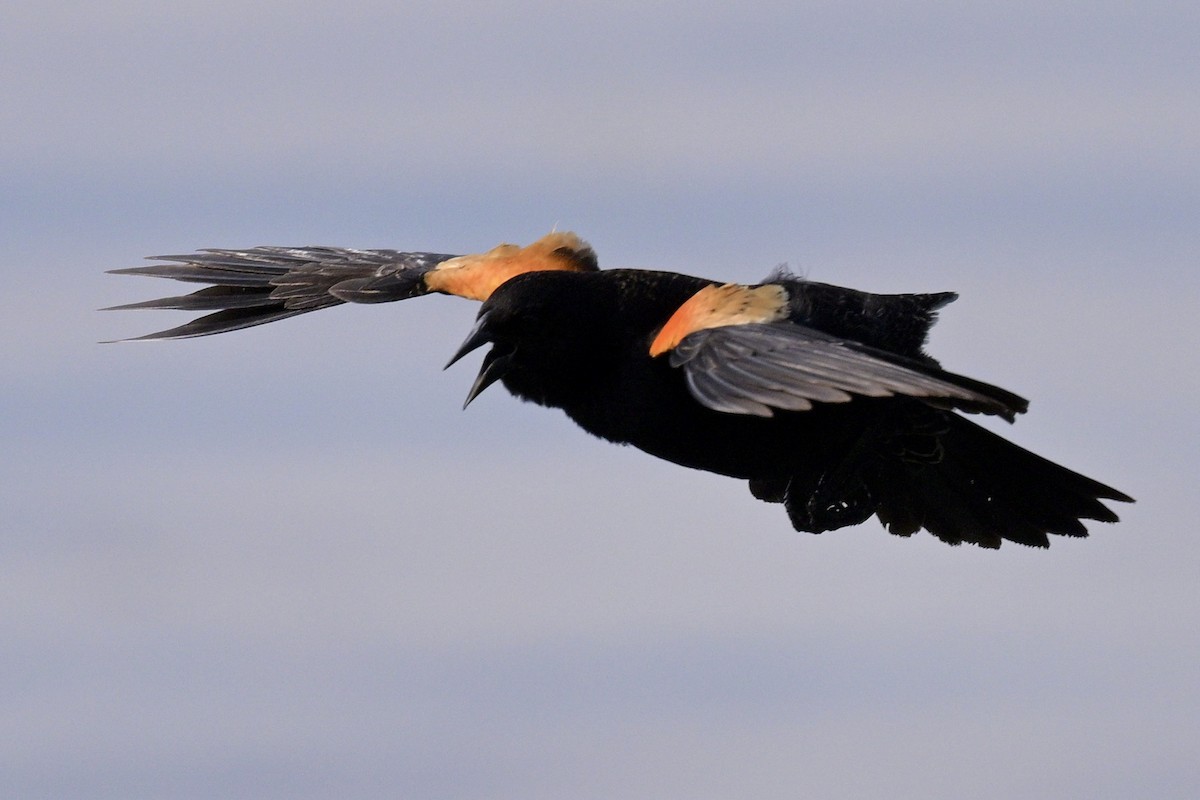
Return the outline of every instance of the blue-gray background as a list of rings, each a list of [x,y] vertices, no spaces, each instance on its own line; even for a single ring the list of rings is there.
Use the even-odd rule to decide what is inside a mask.
[[[830,3],[689,4],[676,2],[40,2],[9,0],[0,11],[0,230],[4,293],[0,306],[0,796],[17,798],[261,798],[1196,797],[1200,701],[1196,524],[1200,379],[1195,313],[1200,294],[1200,8],[1194,2]],[[784,260],[810,278],[881,291],[959,290],[931,342],[947,366],[1031,396],[1032,412],[1007,432],[1023,444],[1136,495],[1122,522],[1040,552],[1009,545],[997,553],[887,536],[875,522],[820,538],[791,532],[781,508],[754,502],[744,486],[591,440],[556,413],[519,404],[495,389],[461,412],[474,361],[441,371],[476,309],[440,296],[395,306],[342,308],[224,337],[154,345],[96,345],[181,322],[173,313],[98,314],[93,309],[172,291],[171,283],[102,275],[151,254],[215,246],[330,244],[469,252],[535,238],[555,226],[580,232],[609,266],[647,266],[751,282]]]

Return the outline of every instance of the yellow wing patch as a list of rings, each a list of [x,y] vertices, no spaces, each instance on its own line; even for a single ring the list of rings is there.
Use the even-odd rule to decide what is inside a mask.
[[[501,244],[485,253],[460,256],[446,261],[424,276],[427,289],[481,301],[486,300],[497,287],[516,275],[536,271],[587,271],[596,269],[596,257],[591,247],[573,232],[552,232],[526,247],[510,244]]]
[[[657,356],[675,348],[688,334],[704,329],[741,324],[775,322],[787,316],[788,295],[783,286],[765,285],[754,287],[736,284],[706,286],[682,304],[668,320],[650,345],[650,356]]]

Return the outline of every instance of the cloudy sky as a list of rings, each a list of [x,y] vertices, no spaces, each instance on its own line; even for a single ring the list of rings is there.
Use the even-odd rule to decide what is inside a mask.
[[[1200,7],[1188,2],[837,3],[519,2],[7,2],[0,12],[0,258],[5,286],[0,317],[0,796],[28,798],[827,798],[1196,797],[1200,738],[1200,547],[1193,514],[1200,463],[1200,341],[1193,318],[1200,292]],[[1121,522],[1041,552],[1008,545],[998,552],[888,536],[875,521],[820,538],[793,532],[780,508],[754,502],[743,485],[592,441],[561,416],[492,391],[461,412],[474,362],[441,372],[475,314],[471,304],[437,296],[401,305],[341,308],[223,337],[148,345],[96,345],[181,322],[173,313],[95,313],[172,290],[166,283],[102,275],[156,253],[265,244],[324,244],[463,252],[534,239],[555,226],[580,232],[608,266],[646,266],[751,282],[783,261],[810,278],[879,291],[958,290],[930,344],[948,367],[1032,397],[1032,409],[1006,436],[1138,497]]]

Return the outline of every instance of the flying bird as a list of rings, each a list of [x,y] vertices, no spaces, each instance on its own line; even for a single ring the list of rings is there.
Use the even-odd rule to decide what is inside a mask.
[[[155,257],[153,265],[115,270],[114,274],[145,275],[209,285],[190,294],[125,305],[110,310],[144,308],[210,312],[195,320],[138,339],[183,339],[237,330],[345,303],[387,303],[437,292],[482,302],[475,325],[447,367],[475,349],[490,346],[465,403],[498,381],[519,399],[562,410],[588,433],[679,464],[747,481],[754,498],[783,506],[795,530],[819,533],[861,523],[874,515],[893,535],[910,536],[923,528],[946,543],[998,548],[1003,540],[1039,547],[1049,546],[1048,535],[1087,536],[1082,519],[1116,523],[1118,516],[1100,500],[1132,502],[1132,497],[1027,451],[967,419],[963,414],[996,415],[1010,422],[1027,408],[1027,400],[1005,389],[943,370],[923,349],[938,310],[956,298],[955,293],[875,294],[801,279],[781,270],[756,286],[726,283],[678,273],[635,269],[600,269],[593,248],[571,232],[554,232],[526,247],[507,244],[473,255],[313,247],[263,247]]]

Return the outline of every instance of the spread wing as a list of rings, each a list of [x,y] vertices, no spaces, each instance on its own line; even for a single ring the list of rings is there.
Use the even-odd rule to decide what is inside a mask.
[[[806,411],[815,403],[844,403],[856,396],[879,397],[899,395],[918,398],[932,405],[1001,416],[1010,421],[1027,408],[1027,401],[1011,392],[910,359],[788,322],[725,325],[696,331],[686,335],[670,353],[670,365],[683,369],[691,395],[704,406],[725,413],[772,416],[775,410]]]
[[[589,245],[573,233],[554,231],[525,247],[504,243],[484,253],[463,255],[324,247],[258,247],[247,250],[206,249],[190,255],[157,256],[153,260],[167,263],[111,271],[115,274],[145,275],[212,285],[190,294],[113,307],[109,310],[149,308],[214,312],[178,327],[137,338],[144,339],[170,339],[203,336],[249,327],[344,303],[379,303],[401,300],[434,292],[484,301],[496,287],[516,275],[531,271],[558,270],[587,271],[598,269],[595,253]]]
[[[319,247],[258,247],[247,250],[210,249],[187,255],[158,256],[152,259],[166,263],[116,270],[112,274],[144,275],[212,285],[189,294],[118,306],[105,310],[148,309],[171,309],[214,312],[177,327],[136,338],[140,339],[171,339],[204,336],[258,325],[346,302],[385,302],[403,299],[427,292],[421,277],[435,267],[455,256],[434,253]]]

